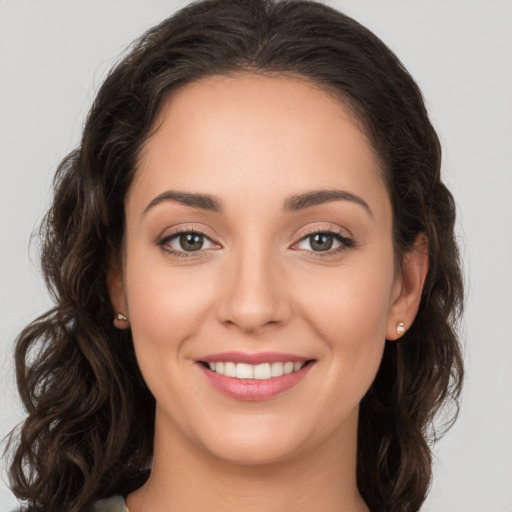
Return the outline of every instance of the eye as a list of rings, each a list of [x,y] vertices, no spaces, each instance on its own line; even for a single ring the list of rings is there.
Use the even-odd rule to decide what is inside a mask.
[[[335,233],[327,231],[317,231],[319,232],[312,233],[300,239],[291,249],[295,249],[315,252],[320,253],[326,253],[330,254],[335,253],[346,248],[354,246],[354,241],[339,233]]]
[[[183,253],[190,253],[208,249],[217,248],[218,244],[215,243],[202,233],[190,231],[173,234],[165,237],[161,240],[157,244],[170,253],[180,253],[184,255]]]
[[[309,235],[306,239],[306,241],[309,245],[312,250],[317,251],[326,251],[331,249],[336,242],[337,242],[332,234],[324,233],[317,233],[313,235]]]

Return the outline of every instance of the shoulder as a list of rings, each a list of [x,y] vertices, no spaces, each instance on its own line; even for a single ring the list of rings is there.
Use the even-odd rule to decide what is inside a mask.
[[[120,496],[112,496],[112,497],[98,501],[93,505],[92,512],[128,512],[124,499]]]

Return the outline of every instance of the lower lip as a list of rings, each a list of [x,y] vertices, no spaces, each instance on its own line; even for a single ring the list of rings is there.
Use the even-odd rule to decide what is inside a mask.
[[[239,400],[254,401],[268,400],[288,390],[295,386],[303,380],[313,365],[311,361],[298,371],[269,379],[240,379],[233,377],[228,377],[210,370],[200,363],[197,364],[211,384],[225,395]]]

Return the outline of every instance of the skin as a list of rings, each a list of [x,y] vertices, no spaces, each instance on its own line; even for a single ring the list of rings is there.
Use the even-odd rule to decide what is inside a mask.
[[[416,313],[427,268],[427,258],[420,242],[403,259],[403,270],[398,272],[392,242],[392,208],[374,149],[342,103],[307,81],[293,78],[239,75],[207,78],[182,88],[163,108],[155,130],[142,151],[136,175],[126,199],[126,233],[122,263],[111,271],[109,286],[113,306],[128,317],[129,323],[116,320],[118,328],[131,327],[139,366],[157,402],[154,467],[149,481],[126,499],[131,512],[180,510],[261,511],[361,511],[368,510],[355,485],[358,406],[377,373],[385,343],[398,339],[397,323],[411,324]],[[293,353],[316,361],[301,383],[270,400],[244,401],[223,395],[206,380],[196,361],[205,355],[224,351]],[[332,200],[296,211],[282,211],[289,196],[320,190],[343,190],[362,199],[370,210],[351,200]],[[222,203],[223,212],[211,211],[166,199],[148,208],[155,198],[169,190],[212,195]],[[170,239],[178,228],[205,234],[203,249],[180,256],[169,251],[182,249],[177,238]],[[331,251],[313,251],[311,232],[333,233],[352,240],[352,245],[334,241]]]

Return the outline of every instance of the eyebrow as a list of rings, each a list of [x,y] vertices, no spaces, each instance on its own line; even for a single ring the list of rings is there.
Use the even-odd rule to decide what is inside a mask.
[[[283,212],[291,212],[298,211],[329,202],[344,200],[352,202],[363,207],[372,218],[373,216],[372,212],[367,202],[360,197],[352,193],[341,190],[321,190],[293,195],[286,199],[283,208]],[[223,212],[224,210],[221,200],[211,195],[168,190],[160,194],[153,199],[144,210],[143,214],[157,205],[169,201],[174,201],[191,207],[214,212]]]
[[[155,197],[148,205],[143,212],[144,214],[149,210],[159,204],[168,201],[175,201],[184,205],[209,211],[216,212],[222,212],[223,210],[222,202],[218,199],[210,195],[195,193],[180,192],[169,190]]]
[[[363,207],[372,218],[373,214],[367,202],[360,197],[347,191],[339,190],[320,190],[294,195],[287,199],[284,206],[283,211],[288,212],[297,211],[329,202],[342,200],[345,201],[350,201]]]

